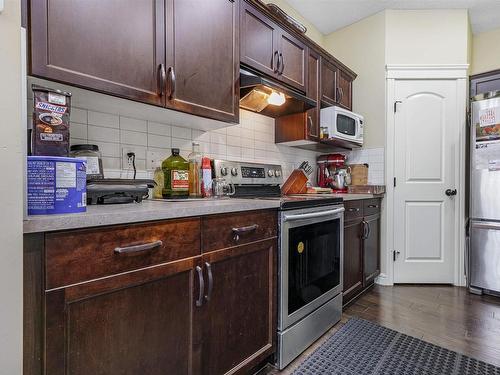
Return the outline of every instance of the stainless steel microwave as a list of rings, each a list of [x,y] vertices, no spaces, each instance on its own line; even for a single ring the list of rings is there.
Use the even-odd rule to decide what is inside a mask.
[[[363,123],[364,121],[363,116],[337,106],[331,106],[320,110],[320,127],[328,129],[323,132],[328,139],[334,141],[342,141],[342,143],[347,143],[354,147],[361,147],[363,144]]]

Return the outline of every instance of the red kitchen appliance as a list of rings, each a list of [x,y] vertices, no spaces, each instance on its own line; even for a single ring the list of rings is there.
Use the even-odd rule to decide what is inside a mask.
[[[346,156],[342,154],[329,154],[327,155],[322,155],[317,159],[318,169],[318,186],[322,188],[332,188],[335,193],[348,193],[347,185],[350,183],[350,169],[346,164]]]

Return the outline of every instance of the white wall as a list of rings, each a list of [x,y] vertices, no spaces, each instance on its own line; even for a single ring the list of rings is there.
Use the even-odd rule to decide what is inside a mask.
[[[500,69],[500,28],[477,34],[473,36],[472,45],[472,61],[471,74],[476,74],[486,72],[493,70]]]
[[[386,10],[386,64],[466,64],[468,55],[467,46],[469,24],[467,10],[463,9],[449,10]]]
[[[381,12],[328,35],[325,38],[325,48],[336,57],[355,71],[358,75],[353,84],[353,110],[363,115],[365,119],[364,148],[373,148],[384,147],[385,141],[385,13]]]
[[[0,182],[0,287],[0,375],[20,375],[22,371],[22,271],[22,223],[23,181],[22,172],[23,168],[22,143],[22,138],[25,134],[23,125],[21,121],[21,55],[20,32],[20,0],[5,0],[5,10],[0,15],[0,112],[2,116],[0,122],[2,133],[0,140],[0,168],[2,175]]]

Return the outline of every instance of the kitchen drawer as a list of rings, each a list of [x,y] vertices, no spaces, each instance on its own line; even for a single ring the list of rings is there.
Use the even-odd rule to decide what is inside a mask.
[[[46,289],[51,289],[159,264],[200,255],[200,218],[190,218],[188,219],[157,222],[123,226],[87,229],[75,231],[52,233],[46,234]]]
[[[363,201],[363,204],[364,216],[367,216],[376,214],[380,213],[381,209],[381,199],[377,198],[373,199],[367,199]]]
[[[202,252],[208,252],[229,247],[243,244],[276,236],[277,232],[277,210],[260,210],[258,211],[242,212],[231,214],[208,216],[202,218]]]
[[[344,220],[346,221],[355,219],[361,217],[363,217],[363,201],[361,200],[352,200],[350,201],[346,201],[344,202],[345,212]]]

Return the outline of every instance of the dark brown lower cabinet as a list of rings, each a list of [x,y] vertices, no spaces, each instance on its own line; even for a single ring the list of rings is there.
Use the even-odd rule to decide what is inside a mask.
[[[363,285],[368,286],[372,284],[377,276],[380,274],[380,214],[370,216],[365,218],[365,222],[367,227],[367,233],[363,242],[363,257],[364,263],[363,267],[364,271]]]
[[[201,358],[201,373],[208,375],[247,373],[250,365],[254,366],[272,353],[276,334],[274,294],[275,279],[274,262],[276,241],[269,240],[227,249],[202,255],[205,271],[205,282],[210,282],[209,268],[212,275],[213,285],[211,293],[207,294],[203,305],[195,315],[196,325],[202,333]]]
[[[344,302],[349,301],[352,297],[356,296],[363,287],[363,283],[364,279],[363,274],[363,249],[361,235],[361,227],[362,219],[358,218],[351,221],[345,221],[344,228],[344,257],[343,298]]]
[[[213,217],[172,220],[112,227],[25,236],[24,265],[24,375],[87,375],[244,374],[274,353],[276,326],[276,210],[224,215],[218,229],[223,239],[235,230],[228,223],[246,226],[257,225],[267,229],[249,242],[245,239],[211,249],[210,237],[199,223],[210,223]],[[86,268],[90,258],[99,255],[109,264],[93,264],[92,268],[109,269],[109,274],[66,282],[59,277],[53,287],[47,287],[62,268],[73,265],[72,272]],[[90,244],[80,240],[91,233],[106,233],[108,240]],[[74,238],[72,247],[68,245],[65,252],[59,252],[59,244],[65,239]],[[176,236],[168,231],[178,228],[185,236]],[[95,275],[91,273],[79,272],[79,275]],[[183,227],[186,222],[191,223],[190,228]],[[142,250],[136,251],[142,243]]]
[[[380,273],[380,205],[381,199],[375,197],[374,199],[349,201],[345,202],[344,241],[343,293],[343,301],[344,307],[373,285],[375,279]]]
[[[44,374],[57,375],[121,374],[134,375],[187,374],[191,372],[191,324],[193,313],[193,273],[195,257],[177,263],[102,280],[65,288],[45,293],[46,318],[45,323],[45,363]]]

